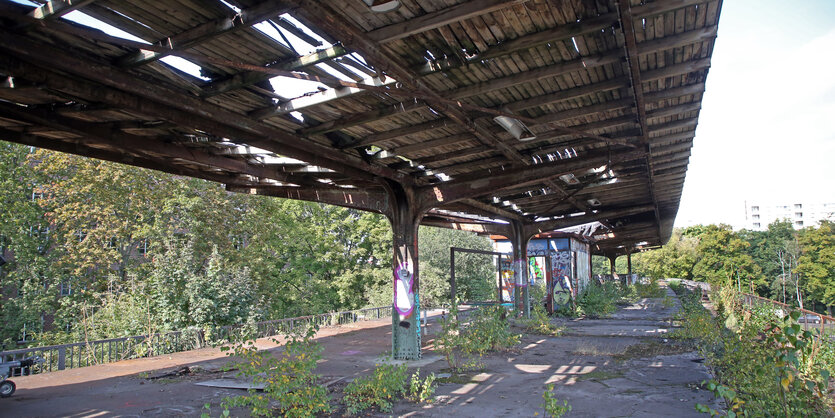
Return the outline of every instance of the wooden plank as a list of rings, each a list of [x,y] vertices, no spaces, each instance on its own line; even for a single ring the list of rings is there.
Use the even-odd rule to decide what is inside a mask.
[[[290,9],[286,2],[278,0],[267,0],[243,11],[239,14],[206,22],[164,39],[158,40],[157,44],[168,47],[170,52],[160,52],[141,49],[117,59],[118,65],[124,67],[136,66],[157,60],[180,50],[191,47],[199,43],[230,32],[246,28],[283,13]]]
[[[404,22],[386,26],[366,33],[367,38],[372,41],[382,43],[396,40],[451,24],[459,21],[468,19],[485,14],[527,1],[528,0],[471,0],[460,4],[408,20]]]

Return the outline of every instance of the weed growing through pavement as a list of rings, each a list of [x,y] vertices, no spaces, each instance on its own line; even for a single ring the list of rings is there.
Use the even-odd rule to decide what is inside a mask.
[[[390,412],[394,401],[400,398],[406,390],[407,370],[405,365],[382,364],[377,366],[371,375],[357,378],[345,387],[343,400],[347,406],[349,414],[355,414],[370,408],[376,408],[384,412]]]
[[[560,401],[553,393],[554,388],[554,384],[548,384],[542,396],[543,400],[543,404],[541,404],[544,410],[546,417],[560,418],[573,409],[569,404],[567,400]]]

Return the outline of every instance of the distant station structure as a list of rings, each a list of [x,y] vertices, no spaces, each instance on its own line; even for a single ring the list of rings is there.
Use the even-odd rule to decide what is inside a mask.
[[[422,224],[504,236],[513,244],[516,304],[522,311],[528,308],[526,247],[532,235],[594,222],[592,253],[612,257],[667,242],[678,207],[717,30],[722,0],[366,0],[324,1],[52,0],[34,7],[3,1],[0,9],[0,139],[70,153],[219,182],[230,191],[328,203],[385,214],[394,230],[393,277],[394,281],[393,352],[396,358],[420,358],[418,242],[417,227]],[[312,87],[303,95],[286,93],[302,82]],[[177,57],[200,70],[196,73],[166,57]]]

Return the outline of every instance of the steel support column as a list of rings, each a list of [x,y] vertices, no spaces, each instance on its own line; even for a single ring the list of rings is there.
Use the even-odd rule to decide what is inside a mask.
[[[631,252],[632,251],[627,251],[627,280],[631,280],[632,271]]]
[[[515,305],[518,311],[523,314],[526,318],[530,318],[530,303],[528,271],[527,246],[530,236],[526,231],[525,225],[517,221],[511,221],[510,225],[512,233],[510,238],[513,249],[513,263],[515,284],[514,299]]]
[[[392,354],[394,359],[416,360],[421,358],[421,345],[418,254],[418,228],[423,211],[417,207],[413,190],[392,182],[387,182],[386,187],[389,195],[390,205],[389,218],[393,231],[393,267],[394,290],[392,317]]]

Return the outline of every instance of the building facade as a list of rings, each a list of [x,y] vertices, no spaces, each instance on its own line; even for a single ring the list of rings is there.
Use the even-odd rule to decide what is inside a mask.
[[[769,224],[777,220],[785,219],[790,221],[795,229],[817,226],[820,221],[825,220],[835,221],[835,203],[828,203],[804,201],[796,201],[789,203],[784,202],[778,203],[754,201],[747,201],[745,205],[745,229],[762,231],[766,230]]]

